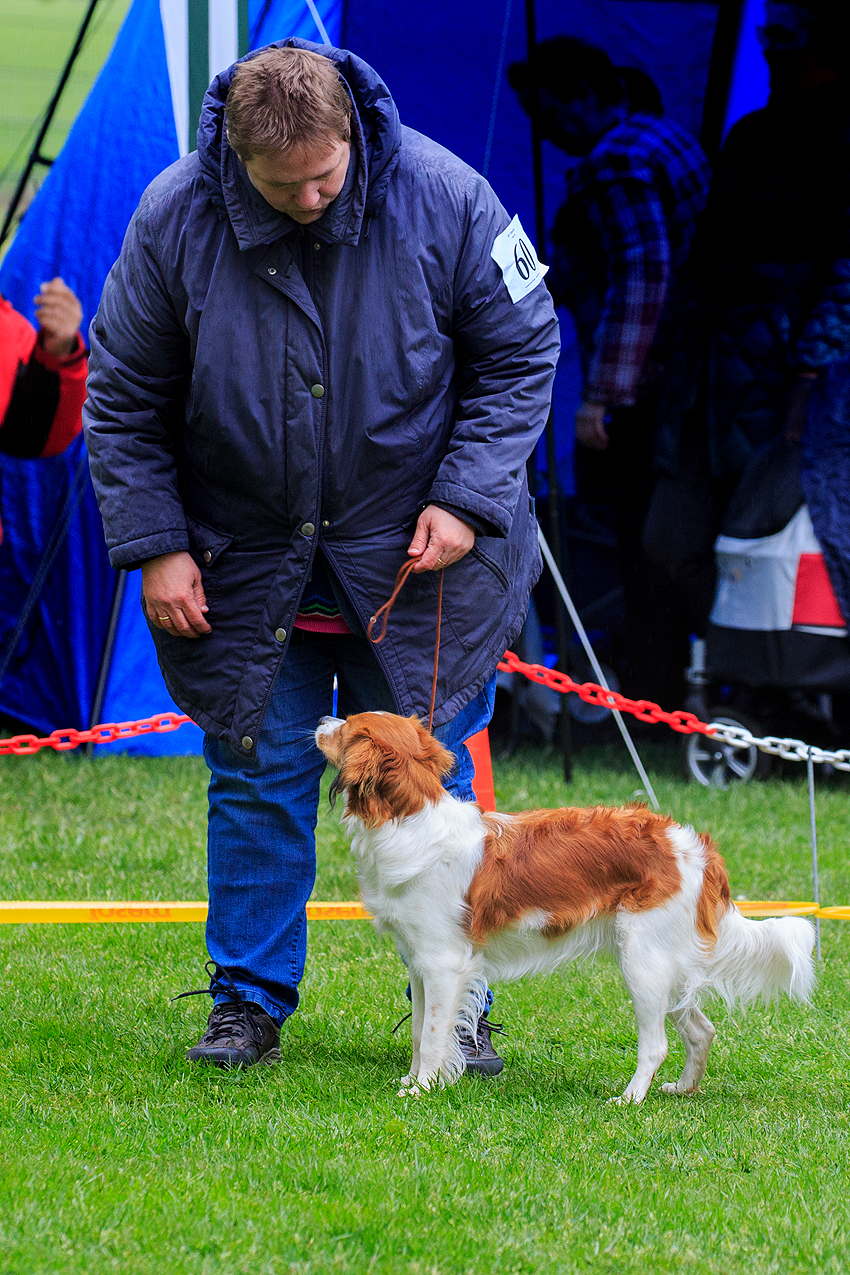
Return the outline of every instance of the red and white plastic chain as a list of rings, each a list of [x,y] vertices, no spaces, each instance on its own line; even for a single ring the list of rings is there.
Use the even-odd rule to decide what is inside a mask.
[[[573,692],[586,702],[630,713],[642,722],[665,724],[679,734],[701,733],[736,747],[756,747],[761,751],[792,760],[831,764],[837,769],[850,771],[850,750],[829,750],[811,746],[800,740],[770,736],[756,737],[744,728],[703,722],[692,713],[682,710],[667,712],[650,700],[634,700],[590,682],[579,684],[564,673],[538,665],[527,664],[510,651],[506,651],[498,667],[500,671],[519,674],[561,693]],[[188,716],[171,711],[133,722],[103,724],[81,731],[72,728],[55,731],[43,737],[28,734],[0,740],[0,754],[29,755],[48,747],[58,751],[67,751],[87,743],[108,743],[145,734],[171,732],[191,720]]]
[[[562,693],[575,692],[584,701],[630,713],[642,721],[652,723],[663,722],[676,732],[684,734],[701,733],[737,748],[756,746],[760,751],[795,761],[806,761],[810,758],[816,764],[827,763],[840,770],[850,771],[850,750],[826,750],[795,739],[770,736],[756,737],[744,727],[702,722],[693,714],[680,709],[669,714],[653,702],[644,700],[634,701],[625,696],[592,683],[577,684],[565,674],[542,666],[526,664],[508,650],[498,666],[501,671],[521,673],[528,678]]]

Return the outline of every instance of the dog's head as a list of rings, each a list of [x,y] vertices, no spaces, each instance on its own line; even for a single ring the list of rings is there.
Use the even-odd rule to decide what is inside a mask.
[[[331,797],[342,791],[346,793],[346,813],[360,818],[367,827],[377,827],[389,821],[418,813],[429,803],[437,802],[443,794],[441,779],[452,767],[455,758],[428,731],[416,717],[406,718],[388,713],[368,712],[351,716],[344,721],[333,718],[324,718],[315,733],[316,744],[339,772],[331,788]]]

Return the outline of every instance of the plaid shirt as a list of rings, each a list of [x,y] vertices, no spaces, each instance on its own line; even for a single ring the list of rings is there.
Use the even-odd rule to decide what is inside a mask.
[[[613,406],[632,405],[656,374],[663,356],[664,312],[672,283],[686,259],[697,220],[706,200],[710,176],[707,160],[695,140],[672,121],[636,114],[623,119],[567,174],[567,197],[558,214],[554,230],[555,256],[551,286],[557,304],[565,304],[572,312],[577,325],[585,378],[584,399]]]

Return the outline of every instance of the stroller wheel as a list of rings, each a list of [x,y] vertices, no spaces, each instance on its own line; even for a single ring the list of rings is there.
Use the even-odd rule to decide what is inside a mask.
[[[725,742],[714,742],[706,735],[694,734],[683,740],[682,757],[684,776],[689,781],[695,781],[705,786],[727,788],[730,783],[747,782],[753,779],[764,779],[771,773],[773,758],[768,754],[761,752],[754,746],[736,748]],[[719,724],[743,727],[755,736],[763,733],[758,722],[744,714],[727,708],[718,708],[711,711],[708,720]]]

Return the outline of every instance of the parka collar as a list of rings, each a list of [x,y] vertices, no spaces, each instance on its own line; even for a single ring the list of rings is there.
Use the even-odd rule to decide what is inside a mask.
[[[347,51],[316,45],[298,38],[290,38],[266,47],[299,47],[322,53],[334,61],[351,94],[353,103],[351,164],[356,165],[352,179],[314,227],[319,238],[350,245],[359,243],[364,217],[378,215],[400,152],[401,129],[398,113],[386,87],[371,67]],[[203,180],[215,207],[230,221],[241,250],[270,243],[300,225],[271,207],[252,186],[237,156],[229,146],[224,129],[224,107],[235,65],[215,78],[205,96],[198,132],[198,149]],[[264,50],[256,50],[241,61],[246,61]]]

